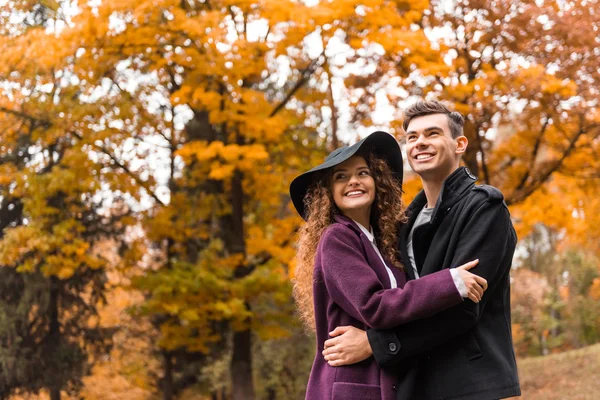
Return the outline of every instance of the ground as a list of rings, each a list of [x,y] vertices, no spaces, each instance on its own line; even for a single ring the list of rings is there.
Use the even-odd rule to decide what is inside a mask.
[[[600,343],[584,348],[547,356],[522,359],[518,361],[518,365],[522,391],[522,400],[593,400],[600,399]]]

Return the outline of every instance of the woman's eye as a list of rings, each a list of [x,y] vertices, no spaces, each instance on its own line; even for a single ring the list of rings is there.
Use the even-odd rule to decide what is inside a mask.
[[[346,176],[342,174],[339,174],[335,176],[334,179],[337,180],[342,179]]]
[[[359,171],[359,175],[369,175],[369,171],[364,170],[360,172]]]

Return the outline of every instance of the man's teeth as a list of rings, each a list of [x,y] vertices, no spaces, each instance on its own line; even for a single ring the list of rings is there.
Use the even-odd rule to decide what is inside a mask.
[[[434,156],[430,154],[420,154],[416,156],[416,159],[419,160],[431,158]]]

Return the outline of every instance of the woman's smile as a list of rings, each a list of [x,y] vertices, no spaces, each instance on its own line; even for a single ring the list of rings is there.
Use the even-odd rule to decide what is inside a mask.
[[[346,196],[351,197],[358,197],[363,195],[364,193],[365,195],[365,191],[361,190],[354,190],[347,193],[346,192]]]
[[[345,215],[360,223],[364,224],[368,227],[371,207],[375,199],[375,183],[370,170],[365,160],[362,156],[354,156],[335,167],[333,171],[331,188],[334,201],[338,209]]]

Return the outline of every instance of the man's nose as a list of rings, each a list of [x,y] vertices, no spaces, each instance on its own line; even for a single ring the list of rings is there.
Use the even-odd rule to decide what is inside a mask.
[[[425,135],[418,135],[418,136],[415,142],[415,146],[418,147],[426,146],[427,145],[427,141]]]

